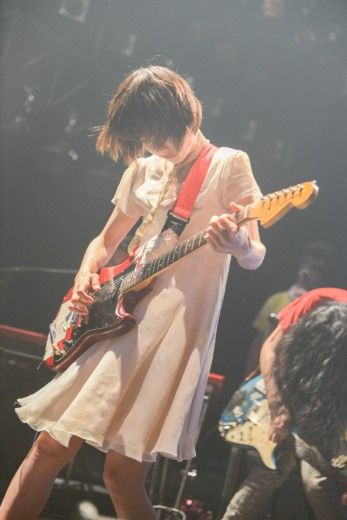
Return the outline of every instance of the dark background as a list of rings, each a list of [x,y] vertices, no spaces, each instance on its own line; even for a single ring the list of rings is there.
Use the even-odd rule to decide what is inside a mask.
[[[322,239],[335,249],[335,265],[331,283],[346,288],[345,268],[347,252],[345,234],[347,182],[345,153],[347,146],[347,1],[340,0],[99,0],[88,3],[81,0],[2,0],[0,4],[1,72],[1,292],[2,322],[19,327],[45,332],[59,302],[71,283],[85,246],[100,229],[111,210],[110,202],[124,167],[96,154],[94,127],[103,122],[108,101],[117,84],[134,68],[151,63],[171,66],[188,78],[204,105],[204,133],[216,144],[243,149],[249,153],[255,174],[264,194],[306,180],[316,179],[320,188],[319,198],[304,212],[294,210],[272,228],[261,232],[268,251],[263,267],[254,272],[244,271],[233,265],[220,321],[212,371],[226,376],[224,392],[211,406],[203,430],[200,454],[224,465],[228,448],[215,430],[221,410],[240,381],[247,351],[253,334],[251,323],[263,300],[272,292],[286,289],[294,280],[298,258],[305,242]]]

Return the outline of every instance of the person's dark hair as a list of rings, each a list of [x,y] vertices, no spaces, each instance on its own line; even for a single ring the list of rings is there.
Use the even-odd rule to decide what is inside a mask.
[[[292,326],[284,336],[277,350],[274,368],[274,373],[283,402],[289,410],[294,423],[298,425],[300,435],[308,442],[316,446],[327,457],[333,455],[347,427],[347,304],[330,301],[319,306]]]
[[[335,273],[334,274],[335,253],[333,247],[326,243],[320,241],[316,241],[305,244],[299,262],[299,272],[310,271],[315,271],[318,275],[319,273],[320,281],[317,286],[332,285],[331,282]]]
[[[197,132],[201,124],[202,114],[201,105],[187,81],[174,71],[162,66],[148,66],[134,71],[125,78],[113,96],[109,104],[107,120],[102,127],[97,139],[97,148],[101,153],[108,152],[115,161],[121,156],[125,163],[130,162],[143,154],[143,145],[141,140],[145,140],[159,147],[166,139],[171,138],[179,148],[187,129]]]

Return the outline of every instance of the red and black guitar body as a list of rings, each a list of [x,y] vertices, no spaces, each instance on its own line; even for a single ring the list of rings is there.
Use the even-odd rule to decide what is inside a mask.
[[[152,289],[148,285],[144,288],[123,293],[123,280],[136,271],[137,264],[128,259],[118,266],[104,268],[99,272],[101,286],[101,290],[91,293],[94,297],[94,301],[91,305],[88,320],[83,319],[68,309],[72,295],[73,287],[68,291],[54,321],[51,325],[45,351],[44,362],[54,372],[62,372],[86,350],[95,343],[102,340],[123,335],[135,325],[135,319],[132,313],[137,303]]]

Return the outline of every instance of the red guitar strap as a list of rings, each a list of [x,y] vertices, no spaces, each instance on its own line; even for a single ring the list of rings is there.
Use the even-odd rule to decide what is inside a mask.
[[[168,212],[168,216],[162,231],[169,228],[173,229],[178,236],[181,234],[185,226],[189,221],[195,202],[205,178],[214,154],[218,150],[216,146],[210,143],[206,143],[203,147],[189,172],[181,188],[173,208]]]

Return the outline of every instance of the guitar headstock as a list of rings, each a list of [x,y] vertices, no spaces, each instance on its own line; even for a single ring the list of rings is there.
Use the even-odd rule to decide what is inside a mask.
[[[267,228],[275,223],[291,209],[295,207],[299,209],[304,209],[318,196],[319,189],[315,181],[307,181],[269,194],[250,206],[246,219],[257,219],[263,227]]]

